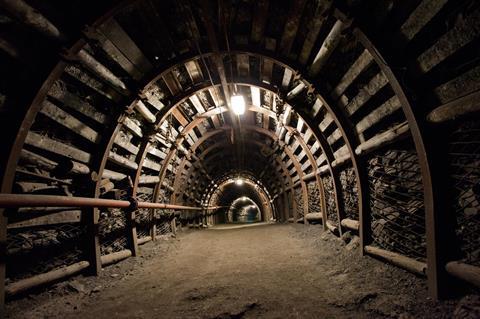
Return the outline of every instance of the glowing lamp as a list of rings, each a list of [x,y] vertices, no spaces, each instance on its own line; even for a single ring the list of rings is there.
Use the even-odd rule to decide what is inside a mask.
[[[243,96],[241,95],[233,95],[231,98],[231,103],[233,112],[237,115],[241,115],[244,114],[245,110],[245,101]]]
[[[243,179],[239,178],[238,177],[235,181],[235,184],[241,186],[239,185],[243,185]]]

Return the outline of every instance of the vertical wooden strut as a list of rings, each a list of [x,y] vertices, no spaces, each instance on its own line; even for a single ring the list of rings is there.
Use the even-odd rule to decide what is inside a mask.
[[[426,135],[426,116],[420,112],[422,108],[414,108],[398,79],[397,73],[389,67],[386,57],[380,54],[375,45],[358,27],[353,32],[359,40],[372,56],[388,80],[393,90],[400,101],[411,131],[417,153],[422,175],[426,223],[427,255],[427,268],[428,288],[430,296],[435,299],[446,297],[448,293],[448,276],[445,269],[445,265],[449,260],[449,249],[452,245],[453,227],[449,220],[448,203],[445,203],[445,181],[441,178],[444,174],[444,168],[435,155],[436,136]]]

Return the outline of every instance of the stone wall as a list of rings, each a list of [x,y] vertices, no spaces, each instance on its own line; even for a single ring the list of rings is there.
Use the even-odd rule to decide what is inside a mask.
[[[307,185],[308,192],[309,208],[309,212],[315,213],[317,212],[321,212],[321,197],[320,192],[317,186],[316,181],[310,181]]]
[[[298,187],[294,189],[294,198],[296,203],[297,209],[297,214],[298,218],[302,217],[304,214],[304,206],[302,194],[302,188],[300,187]]]
[[[340,172],[339,178],[341,186],[342,192],[342,201],[344,212],[346,217],[356,220],[358,220],[358,190],[356,180],[356,175],[354,170],[352,167],[348,167]]]
[[[62,224],[38,227],[27,229],[9,229],[7,236],[7,252],[6,283],[29,277],[33,275],[42,273],[83,260],[83,245],[86,232],[86,227],[79,223],[71,224]],[[31,263],[33,259],[36,263]]]
[[[420,168],[415,150],[407,147],[402,149],[390,150],[373,155],[368,162],[368,176],[370,188],[370,206],[372,215],[372,236],[375,244],[388,250],[397,252],[406,256],[419,259],[425,258],[426,254],[425,221],[425,215],[423,199],[423,186]]]
[[[470,264],[480,266],[480,162],[480,124],[473,121],[462,124],[450,134],[449,146],[449,150],[450,175],[455,187],[455,192],[452,197],[452,204],[457,221],[456,234],[460,243],[460,248],[463,255],[463,261]]]
[[[322,179],[325,191],[326,200],[327,212],[327,217],[330,222],[335,225],[338,225],[337,208],[336,210],[335,195],[333,181],[332,177],[329,175],[322,177]]]

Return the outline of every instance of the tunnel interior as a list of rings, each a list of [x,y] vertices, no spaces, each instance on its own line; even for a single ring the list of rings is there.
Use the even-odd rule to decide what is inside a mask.
[[[0,280],[2,300],[59,279],[54,271],[64,268],[67,275],[82,273],[98,275],[103,266],[138,254],[138,245],[187,229],[203,229],[231,223],[274,223],[315,224],[339,237],[352,236],[358,240],[358,251],[407,269],[426,279],[431,298],[450,298],[452,285],[478,289],[480,274],[480,103],[480,3],[472,0],[351,1],[311,0],[288,1],[248,0],[143,0],[118,2],[1,0],[0,5],[0,78],[2,195]]]

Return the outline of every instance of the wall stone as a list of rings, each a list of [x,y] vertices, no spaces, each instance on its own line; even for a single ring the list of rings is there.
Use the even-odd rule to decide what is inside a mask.
[[[419,163],[414,149],[407,148],[403,149],[390,150],[376,154],[368,162],[368,171],[370,190],[370,206],[372,213],[372,236],[375,244],[388,250],[397,252],[406,256],[419,259],[423,259],[426,255],[425,220],[425,214],[423,200],[423,187]]]
[[[321,195],[319,190],[316,184],[316,181],[312,181],[307,184],[308,193],[309,207],[309,212],[321,212]]]
[[[326,201],[327,211],[327,217],[329,221],[333,224],[338,226],[339,224],[337,214],[334,191],[333,181],[332,177],[329,175],[322,178],[323,183],[325,190]]]
[[[358,213],[358,190],[356,180],[356,175],[354,170],[351,166],[341,171],[339,177],[341,185],[342,191],[342,201],[345,214],[346,217],[356,220],[359,218]]]
[[[480,124],[473,121],[461,125],[451,133],[449,141],[449,153],[450,175],[455,187],[455,192],[452,197],[452,204],[457,221],[456,234],[460,244],[460,248],[463,255],[463,261],[469,264],[480,266],[480,162],[480,149],[479,145],[480,137]]]

